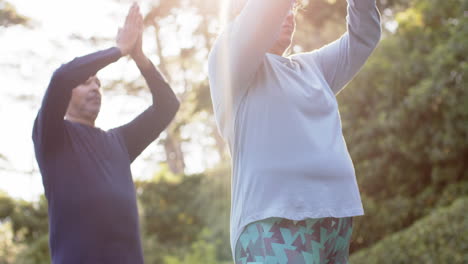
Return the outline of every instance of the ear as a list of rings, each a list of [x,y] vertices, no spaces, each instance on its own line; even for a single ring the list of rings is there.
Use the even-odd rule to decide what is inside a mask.
[[[72,105],[74,101],[73,91],[76,89],[73,89],[72,92],[70,99],[68,103],[67,108],[65,115],[65,117],[66,119],[68,115],[69,117],[71,110],[72,112]]]

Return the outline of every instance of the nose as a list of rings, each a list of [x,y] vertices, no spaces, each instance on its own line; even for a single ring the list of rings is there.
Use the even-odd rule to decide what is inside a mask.
[[[89,92],[90,92],[94,94],[95,93],[100,93],[99,86],[97,84],[93,83],[89,86]]]
[[[100,86],[95,82],[93,82],[89,87],[89,95],[93,97],[101,97],[101,95]]]
[[[288,13],[286,19],[290,20],[294,20],[295,18],[295,12],[292,8]]]
[[[293,12],[291,12],[293,11],[289,12],[285,19],[285,20],[284,24],[286,25],[290,25],[294,27],[295,25],[295,16]]]
[[[94,80],[91,85],[91,89],[97,91],[101,90],[100,89],[100,85],[98,81],[96,80]]]

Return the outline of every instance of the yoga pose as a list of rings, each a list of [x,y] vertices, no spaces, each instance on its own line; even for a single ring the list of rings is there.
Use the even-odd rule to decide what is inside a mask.
[[[140,235],[136,196],[130,168],[132,162],[169,124],[178,110],[179,102],[167,82],[142,51],[143,20],[138,7],[135,3],[130,9],[123,28],[119,30],[115,47],[77,58],[62,66],[54,72],[34,124],[33,135],[36,156],[42,176],[46,197],[48,201],[51,257],[54,264],[118,263],[127,264],[143,264],[143,258]],[[97,71],[129,54],[143,75],[151,91],[154,104],[128,124],[106,131],[95,127],[95,120],[100,110],[101,103],[100,82],[96,75]]]
[[[232,0],[231,8],[232,14],[231,21],[217,39],[209,57],[209,78],[215,115],[220,132],[229,145],[232,163],[231,249],[236,263],[300,264],[313,263],[347,263],[353,216],[363,215],[363,210],[352,161],[350,157],[343,137],[336,95],[358,72],[376,47],[381,35],[380,17],[375,0],[348,0],[347,32],[339,39],[317,50],[305,53],[283,56],[290,46],[296,25],[295,0]]]

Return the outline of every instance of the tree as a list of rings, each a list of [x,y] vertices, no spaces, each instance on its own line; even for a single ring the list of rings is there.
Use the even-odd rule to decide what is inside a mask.
[[[468,195],[457,200],[449,207],[436,210],[428,216],[423,218],[407,229],[389,236],[370,248],[359,252],[351,256],[351,263],[373,264],[376,263],[387,264],[420,263],[443,263],[458,264],[467,263],[468,259],[467,246],[468,248],[468,221],[466,221],[466,213],[468,202]]]
[[[145,247],[145,258],[147,263],[162,263],[162,256],[173,255],[177,255],[188,249],[190,245],[197,239],[199,233],[203,226],[202,221],[202,216],[196,201],[200,189],[201,175],[195,175],[190,177],[186,177],[179,175],[174,175],[168,171],[164,170],[157,174],[154,180],[140,182],[136,183],[139,200],[140,219],[141,219],[145,242],[153,247]]]
[[[10,245],[12,243],[16,245],[15,247],[11,246],[5,248],[11,250],[11,255],[6,263],[11,264],[15,263],[28,264],[28,263],[43,264],[50,263],[48,240],[47,204],[44,196],[37,202],[30,202],[19,200],[15,200],[8,196],[4,193],[0,193],[0,227],[6,228],[4,240],[0,240],[0,244]]]
[[[0,0],[0,26],[4,27],[8,27],[14,25],[20,24],[25,25],[29,20],[30,19],[18,13],[13,5],[3,0]]]
[[[467,46],[462,44],[468,41],[467,17],[463,12],[468,3],[466,0],[436,0],[426,1],[418,0],[413,2],[409,8],[397,14],[398,30],[384,39],[361,73],[338,97],[342,116],[344,133],[353,160],[367,213],[366,217],[356,221],[356,238],[351,250],[355,250],[371,245],[389,234],[406,228],[436,207],[441,193],[452,184],[461,185],[468,177],[468,165],[464,160],[468,155],[468,94],[465,88],[467,81]]]
[[[7,2],[3,0],[0,0],[0,27],[7,27],[18,24],[25,25],[29,20],[30,19],[20,14],[18,14],[14,6]],[[0,153],[0,162],[7,164],[8,160],[4,154]],[[0,170],[5,169],[5,165],[1,165],[3,166],[0,166]]]

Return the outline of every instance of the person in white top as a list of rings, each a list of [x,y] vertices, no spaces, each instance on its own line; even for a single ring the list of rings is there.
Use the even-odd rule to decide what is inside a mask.
[[[290,46],[295,29],[295,0],[232,0],[233,18],[217,39],[209,55],[209,80],[216,121],[221,134],[228,144],[232,160],[231,249],[236,263],[300,264],[304,263],[347,263],[353,216],[363,215],[363,210],[353,165],[343,137],[336,95],[359,71],[378,44],[381,35],[380,16],[375,0],[348,0],[347,32],[337,40],[317,50],[305,53],[283,56]]]

